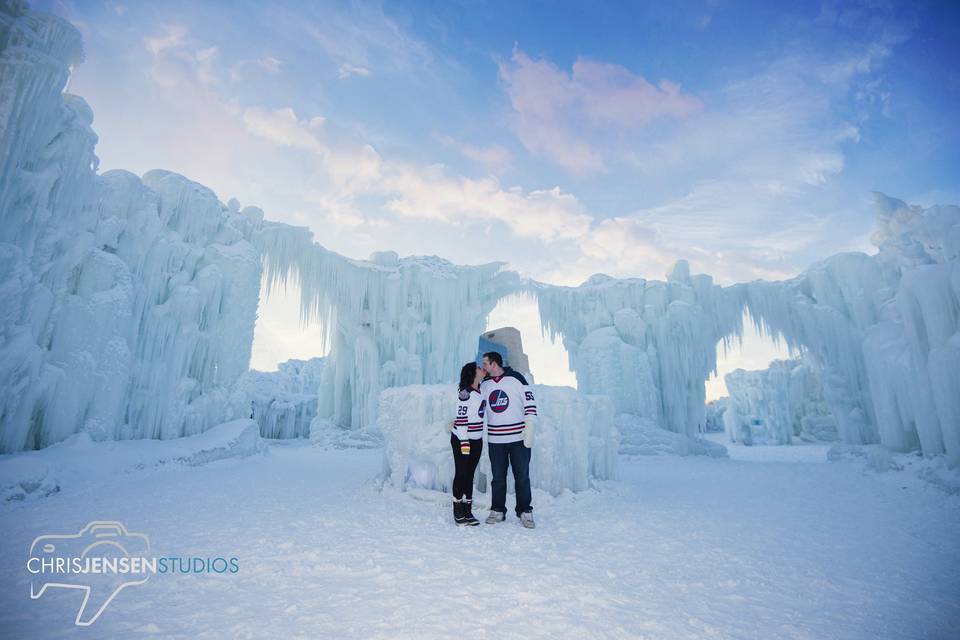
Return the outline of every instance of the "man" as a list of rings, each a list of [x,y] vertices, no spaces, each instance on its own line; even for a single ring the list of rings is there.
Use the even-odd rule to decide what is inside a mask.
[[[519,373],[503,366],[502,356],[496,352],[488,352],[483,355],[483,367],[487,375],[481,384],[480,391],[487,404],[486,416],[488,440],[492,477],[492,505],[486,524],[496,524],[506,519],[506,477],[508,465],[512,468],[516,492],[516,513],[524,527],[533,529],[535,525],[532,514],[532,498],[529,471],[533,434],[537,412],[534,396],[524,377]]]

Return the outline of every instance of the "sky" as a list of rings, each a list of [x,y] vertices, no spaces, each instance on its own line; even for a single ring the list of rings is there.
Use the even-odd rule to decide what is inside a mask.
[[[374,251],[395,250],[402,255],[437,255],[463,265],[505,260],[514,271],[544,282],[576,286],[594,273],[662,279],[675,259],[688,259],[693,272],[711,274],[718,283],[790,278],[817,260],[842,251],[871,251],[874,190],[920,205],[960,203],[960,3],[860,2],[485,2],[472,0],[427,2],[51,1],[30,3],[72,21],[83,34],[87,60],[74,71],[68,90],[84,97],[94,110],[101,171],[122,168],[141,175],[154,167],[176,171],[211,188],[223,199],[262,207],[269,219],[312,228],[318,243],[350,257],[364,258]],[[251,366],[268,371],[287,358],[319,356],[320,327],[299,327],[295,292],[276,292],[261,302]],[[503,302],[491,316],[490,327],[512,324],[521,329],[538,382],[571,383],[563,348],[541,338],[535,304],[518,297]],[[721,356],[720,373],[739,367],[758,368],[787,352],[748,330],[743,348]],[[724,394],[722,378],[708,383],[708,398]]]

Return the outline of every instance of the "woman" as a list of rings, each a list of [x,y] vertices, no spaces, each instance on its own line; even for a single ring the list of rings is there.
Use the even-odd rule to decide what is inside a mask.
[[[485,400],[481,396],[479,388],[485,372],[474,361],[464,365],[461,370],[458,394],[457,412],[451,435],[451,445],[454,457],[455,473],[452,490],[453,494],[453,509],[455,522],[459,525],[476,526],[480,522],[472,515],[472,497],[474,481],[474,474],[479,462],[483,447],[483,441]]]

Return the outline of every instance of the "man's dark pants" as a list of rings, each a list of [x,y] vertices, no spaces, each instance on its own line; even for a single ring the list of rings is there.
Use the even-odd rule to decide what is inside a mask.
[[[522,513],[532,511],[531,503],[532,499],[529,475],[529,467],[531,456],[531,449],[525,447],[522,441],[502,444],[490,443],[488,447],[492,477],[491,487],[492,491],[492,501],[491,510],[506,514],[506,492],[507,486],[506,477],[508,464],[512,469],[515,482],[516,498],[516,512],[518,516]]]

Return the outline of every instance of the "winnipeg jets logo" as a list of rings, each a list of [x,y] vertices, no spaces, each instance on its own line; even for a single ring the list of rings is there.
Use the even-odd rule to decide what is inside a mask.
[[[501,413],[506,410],[509,404],[509,396],[505,391],[498,389],[492,392],[489,396],[489,408],[496,413]]]

